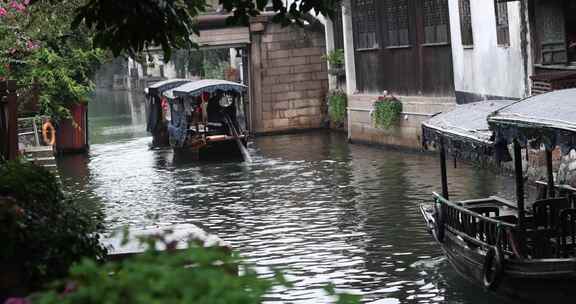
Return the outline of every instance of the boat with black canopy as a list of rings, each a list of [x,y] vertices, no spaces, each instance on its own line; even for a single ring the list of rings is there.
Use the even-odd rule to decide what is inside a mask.
[[[165,92],[179,86],[194,81],[187,79],[169,79],[154,83],[144,89],[146,100],[147,122],[147,131],[151,133],[153,138],[152,145],[153,148],[164,147],[168,147],[169,145],[167,126],[167,120],[169,119],[167,116],[167,101],[163,94]]]
[[[560,146],[564,152],[576,146],[576,90],[565,90],[534,96],[520,101],[484,102],[460,106],[455,111],[438,115],[423,124],[423,142],[426,146],[435,145],[440,154],[442,193],[434,193],[434,203],[420,205],[421,211],[428,227],[442,248],[449,261],[462,276],[490,290],[532,303],[548,301],[552,303],[572,303],[576,296],[576,214],[571,187],[555,185],[552,163],[552,150]],[[493,196],[487,198],[451,201],[447,182],[446,156],[452,154],[479,159],[495,159],[499,161],[514,160],[516,202]],[[525,202],[525,180],[523,174],[522,149],[528,147],[545,150],[547,168],[546,195],[531,203]],[[513,157],[508,153],[513,150]]]
[[[168,128],[170,146],[178,153],[188,154],[195,158],[208,159],[206,158],[237,157],[242,158],[246,161],[252,161],[247,149],[248,134],[247,121],[247,104],[245,100],[246,86],[242,84],[225,80],[211,79],[204,79],[187,83],[164,92],[163,96],[168,100],[170,117]]]

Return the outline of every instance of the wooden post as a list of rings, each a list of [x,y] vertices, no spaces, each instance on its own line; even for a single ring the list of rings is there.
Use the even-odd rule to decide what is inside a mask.
[[[7,93],[6,102],[7,126],[8,134],[7,138],[8,148],[7,159],[11,160],[15,160],[18,156],[18,140],[17,105],[16,81],[12,80],[8,80],[6,83],[6,89]]]
[[[442,192],[442,196],[447,200],[449,200],[449,195],[447,177],[446,155],[446,153],[444,144],[444,140],[442,137],[440,140],[440,158],[441,174]]]
[[[0,160],[8,158],[8,149],[7,126],[7,118],[8,120],[6,105],[6,81],[0,81]]]
[[[523,168],[522,163],[521,148],[520,144],[518,140],[514,140],[513,144],[514,154],[514,164],[516,187],[516,196],[518,212],[518,224],[521,230],[522,229],[524,220],[524,189]]]
[[[555,186],[553,172],[552,150],[548,148],[545,148],[546,160],[547,177],[548,191],[549,198],[553,198],[555,195]]]

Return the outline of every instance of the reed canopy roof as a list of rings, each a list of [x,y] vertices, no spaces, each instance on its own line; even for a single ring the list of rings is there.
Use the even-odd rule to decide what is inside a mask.
[[[199,96],[204,93],[208,93],[211,94],[220,91],[226,93],[230,93],[241,94],[247,91],[247,86],[231,81],[215,79],[204,79],[193,82],[187,83],[178,87],[173,90],[174,97],[195,97]]]
[[[516,140],[523,145],[529,144],[533,147],[538,147],[543,144],[548,149],[552,149],[559,145],[566,153],[576,148],[576,89],[567,89],[547,93],[530,97],[516,102],[506,107],[500,109],[488,117],[488,122],[495,135],[495,140],[503,143],[508,144]]]
[[[490,130],[487,118],[491,114],[497,110],[510,105],[516,101],[510,100],[488,100],[456,106],[453,110],[438,114],[426,121],[422,124],[423,144],[425,148],[431,145],[438,146],[441,140],[444,141],[444,145],[447,150],[456,157],[458,156],[469,159],[476,159],[491,153],[494,143],[494,138],[492,130]]]
[[[177,79],[170,79],[157,82],[152,84],[146,88],[145,89],[145,93],[148,94],[155,95],[159,96],[165,92],[165,91],[170,90],[187,83],[193,82],[193,80],[187,79],[175,78]]]

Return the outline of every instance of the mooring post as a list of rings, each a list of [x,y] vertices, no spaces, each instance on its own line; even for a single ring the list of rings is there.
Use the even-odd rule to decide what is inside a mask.
[[[7,91],[6,100],[7,128],[8,133],[7,138],[8,148],[7,159],[11,160],[15,160],[18,156],[18,141],[17,104],[16,81],[12,80],[8,80],[6,83],[6,93]]]
[[[441,174],[442,192],[442,196],[447,200],[449,200],[449,194],[447,176],[446,155],[445,147],[443,138],[441,138],[440,141],[440,158]]]
[[[516,192],[516,196],[518,212],[518,225],[522,230],[524,219],[524,212],[525,214],[524,207],[525,207],[524,200],[524,184],[523,171],[521,150],[521,146],[518,140],[514,140],[513,144],[514,156],[514,168],[515,172]]]
[[[548,190],[548,194],[549,198],[551,198],[555,197],[555,186],[553,172],[553,167],[552,150],[548,148],[545,148],[546,160],[547,178]]]

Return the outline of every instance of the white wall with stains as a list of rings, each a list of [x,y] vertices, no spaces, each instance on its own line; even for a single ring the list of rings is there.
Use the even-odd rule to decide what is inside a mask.
[[[470,0],[472,20],[473,40],[475,44],[471,47],[463,47],[461,40],[459,0],[449,0],[450,24],[454,73],[455,91],[470,93],[477,95],[522,98],[528,94],[525,63],[522,52],[522,36],[521,7],[519,2],[509,2],[508,7],[510,42],[510,46],[498,46],[497,39],[494,1],[488,0]],[[528,65],[528,71],[532,70]],[[527,62],[531,62],[528,57]]]

